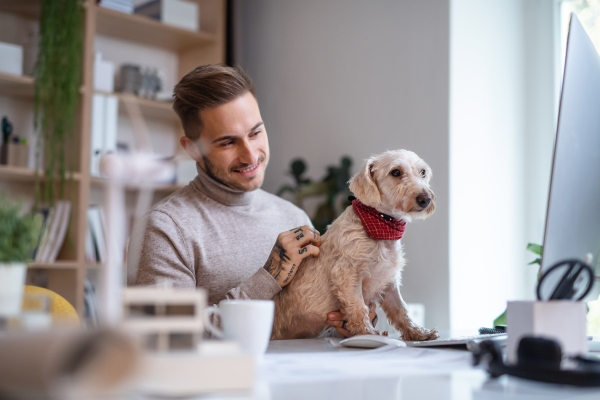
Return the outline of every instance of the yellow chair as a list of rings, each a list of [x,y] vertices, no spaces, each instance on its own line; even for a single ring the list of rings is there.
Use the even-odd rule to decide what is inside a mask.
[[[36,300],[27,298],[28,294],[48,296],[51,302],[51,313],[53,325],[63,325],[67,324],[73,326],[80,326],[80,321],[76,311],[72,305],[60,295],[48,289],[39,287],[26,285],[24,288],[23,311],[34,310],[39,310],[39,304]]]

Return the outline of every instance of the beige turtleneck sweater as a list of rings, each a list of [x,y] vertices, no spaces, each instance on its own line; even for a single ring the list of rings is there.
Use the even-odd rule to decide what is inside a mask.
[[[280,286],[263,267],[279,234],[298,226],[312,224],[307,215],[292,203],[259,189],[251,192],[236,191],[214,180],[198,167],[198,176],[188,185],[174,193],[159,203],[136,223],[131,234],[128,256],[128,268],[137,268],[136,285],[152,285],[163,279],[169,280],[174,287],[185,288],[203,287],[208,290],[208,304],[215,304],[224,299],[270,299],[281,290]]]

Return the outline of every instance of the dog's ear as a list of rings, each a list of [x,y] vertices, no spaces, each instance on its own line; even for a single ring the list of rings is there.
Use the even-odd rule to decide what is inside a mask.
[[[381,197],[380,192],[373,178],[373,172],[372,170],[375,159],[371,158],[366,160],[359,172],[353,176],[349,182],[349,188],[360,201],[366,205],[375,206],[381,202]]]

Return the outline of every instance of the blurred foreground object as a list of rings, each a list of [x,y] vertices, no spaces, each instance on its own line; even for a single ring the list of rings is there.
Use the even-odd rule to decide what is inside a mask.
[[[241,353],[238,346],[231,342],[204,341],[197,352],[166,352],[146,354],[143,360],[142,378],[136,388],[138,392],[156,397],[188,397],[204,393],[240,391],[249,391],[253,388],[254,378],[254,365],[251,355]]]
[[[115,330],[81,331],[57,331],[26,334],[21,333],[0,336],[0,391],[10,398],[55,398],[60,399],[77,398],[82,399],[97,395],[112,393],[122,388],[123,384],[132,378],[139,364],[139,354],[134,342],[131,338]]]
[[[204,328],[203,317],[207,296],[205,289],[177,289],[169,287],[133,287],[123,289],[123,329],[135,335],[144,345],[146,352],[143,359],[139,382],[135,390],[145,395],[158,396],[183,397],[220,391],[245,390],[252,389],[254,376],[252,356],[241,352],[239,343],[231,341],[206,341],[200,342]],[[176,346],[178,351],[170,351]],[[186,340],[190,335],[191,341]]]
[[[203,315],[206,304],[207,295],[204,289],[182,289],[147,287],[132,287],[123,289],[123,328],[128,331],[138,336],[148,345],[148,339],[153,336],[157,336],[156,350],[163,351],[169,350],[171,346],[170,339],[171,334],[188,334],[192,336],[191,347],[196,349],[203,332]],[[176,313],[172,312],[172,307],[177,307],[184,312]]]

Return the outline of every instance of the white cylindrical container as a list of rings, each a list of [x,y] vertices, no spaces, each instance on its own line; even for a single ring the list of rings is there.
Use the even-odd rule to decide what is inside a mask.
[[[26,265],[23,263],[0,263],[0,317],[10,317],[18,315],[21,313],[24,288],[26,273]]]

